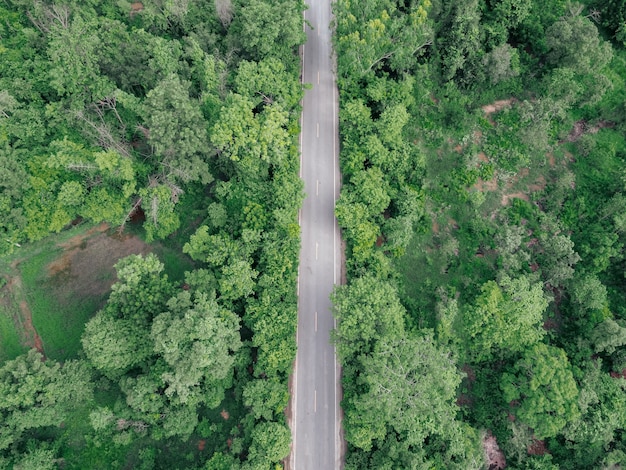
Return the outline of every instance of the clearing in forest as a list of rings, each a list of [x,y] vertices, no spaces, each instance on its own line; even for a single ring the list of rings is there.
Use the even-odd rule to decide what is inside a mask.
[[[149,246],[137,236],[129,234],[120,234],[104,223],[87,229],[81,227],[23,248],[9,264],[2,263],[0,267],[4,285],[0,291],[0,333],[1,337],[0,360],[10,359],[29,348],[35,348],[48,357],[61,360],[76,356],[80,348],[80,339],[85,322],[104,304],[111,286],[116,279],[114,265],[120,259],[131,254],[145,254],[153,250],[154,246]]]

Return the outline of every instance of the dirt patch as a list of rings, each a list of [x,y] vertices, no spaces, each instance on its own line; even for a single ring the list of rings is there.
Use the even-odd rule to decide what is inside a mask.
[[[534,182],[526,186],[526,191],[520,191],[503,194],[501,200],[501,206],[507,206],[511,200],[516,198],[530,201],[529,194],[543,190],[546,186],[547,182],[544,176],[540,175]],[[522,169],[516,177],[512,181],[507,184],[507,188],[512,188],[516,184],[520,177],[524,177],[528,175],[529,169]]]
[[[474,144],[479,145],[482,140],[483,134],[484,133],[480,130],[475,130],[473,134],[474,140],[473,138]]]
[[[36,349],[45,359],[45,355],[43,345],[43,343],[32,322],[32,315],[29,307],[26,301],[21,301],[19,304],[20,311],[23,322],[22,327],[24,335],[24,340],[26,345]]]
[[[529,445],[527,449],[529,455],[541,456],[549,453],[544,441],[542,440],[533,439],[533,440]]]
[[[514,98],[510,98],[505,100],[499,100],[487,105],[481,107],[483,111],[489,118],[493,113],[501,111],[503,109],[510,107],[514,103],[518,101]]]
[[[224,409],[220,412],[221,417],[225,420],[228,420],[230,416],[228,411]]]
[[[102,223],[88,230],[81,234],[75,236],[62,243],[58,244],[58,246],[66,249],[70,249],[79,247],[83,244],[85,240],[89,238],[95,234],[107,232],[110,227],[107,223]]]
[[[527,201],[529,201],[529,197],[526,193],[522,192],[513,192],[515,193],[503,194],[501,200],[501,205],[503,206],[507,206],[511,200],[512,199],[521,199]]]
[[[150,247],[137,237],[127,234],[107,233],[108,225],[102,224],[82,234],[77,236],[60,245],[66,250],[47,266],[48,273],[55,285],[69,285],[69,295],[74,295],[79,292],[81,296],[101,296],[108,292],[116,279],[114,265],[119,259],[134,254],[146,254],[150,252]]]
[[[571,142],[575,142],[579,140],[583,135],[588,133],[593,134],[597,133],[600,129],[607,128],[611,128],[615,127],[615,123],[611,121],[607,121],[601,120],[596,124],[592,126],[584,120],[580,120],[575,122],[573,128],[565,139],[558,143]]]
[[[483,180],[482,178],[478,178],[477,182],[472,186],[475,189],[482,192],[492,192],[498,190],[498,184],[497,177],[494,175],[491,180]]]
[[[15,312],[11,316],[14,323],[22,344],[27,347],[36,349],[41,354],[45,357],[43,343],[32,322],[32,315],[28,303],[24,300],[17,300],[21,295],[22,282],[20,277],[16,275],[17,276],[7,277],[7,282],[2,289],[3,294],[0,298],[0,306],[10,309],[12,303],[15,303],[19,308],[19,312],[14,309],[11,311]]]
[[[434,234],[438,234],[439,232],[439,226],[438,221],[433,219],[433,220],[432,224],[431,229]]]
[[[500,449],[497,442],[496,438],[488,432],[483,439],[482,444],[487,464],[487,468],[490,470],[501,470],[506,468],[506,461],[504,453]]]

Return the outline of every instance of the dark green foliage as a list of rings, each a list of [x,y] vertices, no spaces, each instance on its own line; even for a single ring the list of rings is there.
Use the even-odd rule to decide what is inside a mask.
[[[14,252],[25,243],[62,230],[72,221],[102,222],[137,233],[147,240],[167,239],[153,247],[168,266],[152,255],[127,257],[117,264],[117,277],[106,304],[103,298],[98,312],[85,326],[82,338],[83,352],[95,370],[93,381],[69,374],[76,365],[46,363],[32,373],[32,383],[41,383],[42,416],[37,425],[12,426],[10,416],[0,413],[0,423],[16,440],[0,453],[0,466],[23,468],[113,468],[262,468],[279,463],[290,450],[290,434],[283,417],[288,397],[288,376],[295,358],[297,314],[296,284],[299,243],[298,211],[304,194],[298,174],[297,134],[302,88],[297,47],[306,39],[302,27],[303,2],[237,1],[75,2],[36,4],[15,0],[1,6],[0,115],[0,253]],[[46,399],[49,367],[89,392],[75,398],[74,411]],[[172,260],[183,246],[195,262]]]
[[[516,362],[511,371],[503,374],[500,385],[503,391],[504,398],[511,406],[514,414],[523,422],[534,430],[534,435],[540,439],[557,435],[563,427],[579,418],[580,413],[577,401],[579,393],[571,371],[569,363],[563,350],[539,343],[525,351],[521,359]]]
[[[621,402],[624,362],[624,177],[624,107],[623,2],[600,1],[479,0],[433,2],[419,31],[432,33],[410,68],[394,68],[393,54],[376,63],[377,46],[383,49],[397,16],[407,14],[416,2],[396,7],[382,1],[336,3],[341,146],[340,160],[344,182],[336,213],[347,243],[348,286],[337,290],[334,300],[338,323],[336,334],[339,356],[344,366],[344,400],[346,436],[350,445],[345,468],[479,468],[499,465],[494,461],[481,463],[477,429],[493,434],[511,469],[604,468],[624,463]],[[454,392],[460,410],[455,421],[420,444],[408,445],[411,435],[392,427],[410,416],[411,405],[396,400],[392,409],[403,414],[386,423],[384,408],[398,388],[389,369],[373,368],[383,360],[374,354],[393,337],[399,355],[401,338],[427,335],[434,329],[438,344],[467,375]],[[366,293],[350,296],[367,284],[380,300],[389,298],[390,281],[400,303],[375,304]],[[434,405],[444,395],[433,378],[429,402]],[[381,325],[366,320],[371,305],[377,310]],[[413,423],[412,434],[427,432],[429,423]],[[605,38],[611,36],[620,47],[613,49]]]
[[[0,439],[0,451],[4,452],[8,449],[17,449],[27,433],[46,428],[60,426],[77,403],[88,402],[92,399],[92,391],[90,382],[91,371],[86,363],[77,361],[67,361],[62,368],[58,363],[47,361],[34,349],[28,353],[6,362],[0,370],[1,383],[0,388],[0,418],[3,423]]]

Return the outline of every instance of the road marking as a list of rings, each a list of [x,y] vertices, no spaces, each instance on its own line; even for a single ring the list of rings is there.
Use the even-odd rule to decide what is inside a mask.
[[[319,138],[319,121],[317,124],[317,138]]]
[[[317,261],[318,258],[318,249],[319,245],[316,241],[315,252],[315,257]]]
[[[316,404],[317,400],[316,399],[316,389],[314,392],[314,412],[316,412]]]
[[[315,331],[316,333],[318,329],[317,327],[318,323],[317,321],[318,317],[317,316],[317,312],[315,312]]]
[[[317,180],[316,185],[316,196],[319,196],[319,180]]]

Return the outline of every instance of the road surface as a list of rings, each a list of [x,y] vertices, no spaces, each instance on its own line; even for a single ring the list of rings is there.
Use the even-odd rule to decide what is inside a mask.
[[[299,270],[298,348],[295,369],[292,423],[293,443],[290,465],[293,470],[331,470],[341,468],[340,395],[339,373],[334,348],[330,342],[330,332],[334,327],[329,296],[335,283],[341,282],[340,243],[339,231],[334,214],[334,204],[339,195],[338,134],[338,97],[334,72],[329,24],[331,16],[330,0],[308,0],[309,9],[305,13],[305,18],[312,27],[306,26],[307,41],[303,49],[303,82],[311,84],[313,88],[305,92],[301,122],[301,176],[304,182],[306,195],[301,212],[301,248]]]

